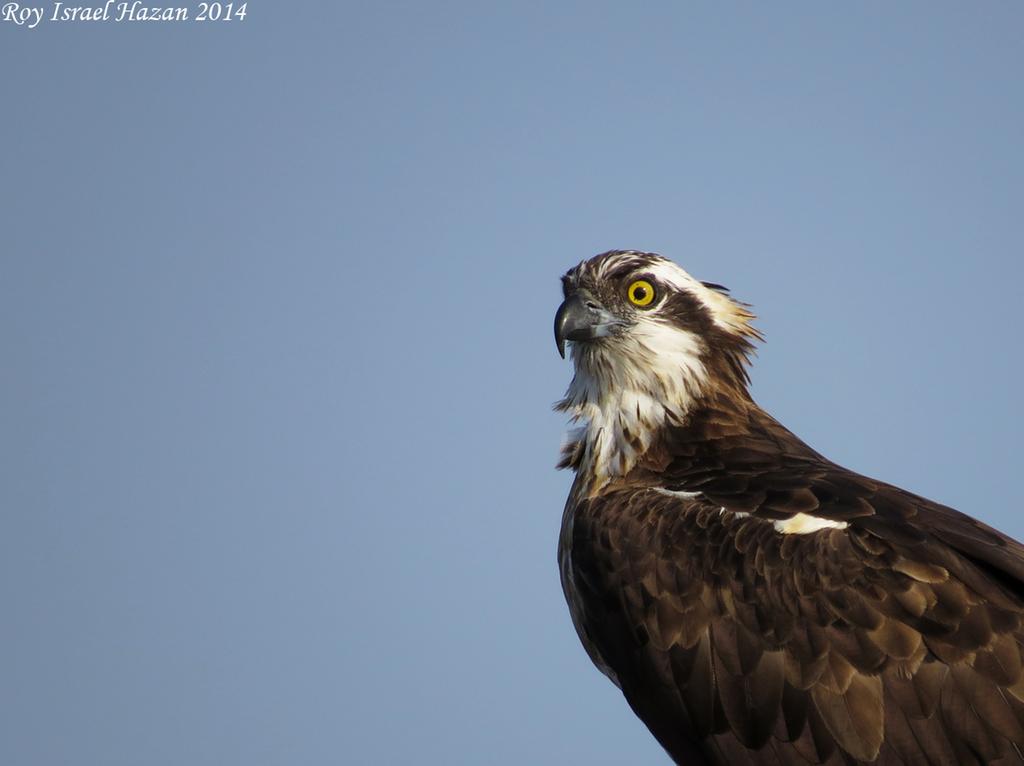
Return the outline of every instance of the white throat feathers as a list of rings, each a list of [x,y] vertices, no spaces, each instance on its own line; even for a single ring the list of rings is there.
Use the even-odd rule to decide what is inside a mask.
[[[668,420],[681,424],[706,385],[707,373],[700,356],[700,341],[695,335],[668,328],[661,330],[651,327],[626,339],[615,339],[631,348],[609,350],[573,344],[572,355],[576,371],[565,397],[555,408],[569,413],[573,427],[563,447],[564,461],[580,467],[592,480],[591,492],[600,489],[609,479],[626,474],[651,445],[655,434]]]

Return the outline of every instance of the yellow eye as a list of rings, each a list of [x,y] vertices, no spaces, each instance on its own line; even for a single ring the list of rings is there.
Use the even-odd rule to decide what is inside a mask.
[[[642,308],[648,306],[654,301],[655,295],[655,291],[653,286],[650,282],[641,279],[635,281],[630,284],[627,290],[627,296],[631,303]]]

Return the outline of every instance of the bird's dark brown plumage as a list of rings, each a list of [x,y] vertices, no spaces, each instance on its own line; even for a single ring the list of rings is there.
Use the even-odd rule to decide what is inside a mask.
[[[1018,542],[955,510],[837,466],[807,446],[733,387],[712,389],[679,422],[666,421],[652,443],[627,471],[594,489],[580,472],[566,506],[559,553],[562,578],[577,629],[592,658],[621,688],[631,707],[678,764],[1022,764],[1024,744],[1024,549]],[[801,514],[845,524],[807,534],[781,534],[774,523]],[[585,455],[579,449],[566,460],[580,471]]]

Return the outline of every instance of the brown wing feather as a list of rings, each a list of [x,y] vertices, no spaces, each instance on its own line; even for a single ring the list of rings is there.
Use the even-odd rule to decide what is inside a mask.
[[[686,482],[677,487],[703,494],[700,500],[684,500],[649,489],[623,489],[570,505],[562,543],[563,576],[578,629],[601,663],[611,668],[629,703],[679,763],[878,763],[893,764],[1020,763],[1024,736],[1024,674],[1022,670],[1024,554],[1019,544],[957,512],[829,465],[816,455],[798,455],[801,465],[766,467],[761,451],[740,452],[740,465],[757,466],[742,481],[725,484],[695,470],[703,489]],[[778,535],[770,521],[791,511],[808,512],[811,494],[819,502],[814,514],[849,521],[849,527],[799,535]],[[754,514],[739,517],[732,508]]]

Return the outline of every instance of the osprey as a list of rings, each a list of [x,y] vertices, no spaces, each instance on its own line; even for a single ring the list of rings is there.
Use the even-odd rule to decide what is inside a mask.
[[[1024,624],[1024,548],[1017,541],[949,507],[842,468],[814,451],[758,406],[748,394],[747,364],[758,334],[749,311],[718,285],[700,282],[658,254],[614,250],[583,262],[563,276],[564,300],[555,317],[555,338],[562,356],[569,341],[576,374],[558,407],[574,421],[559,464],[577,473],[563,515],[558,557],[562,583],[576,630],[592,661],[621,689],[628,702],[672,758],[680,764],[983,764],[1024,762]]]

